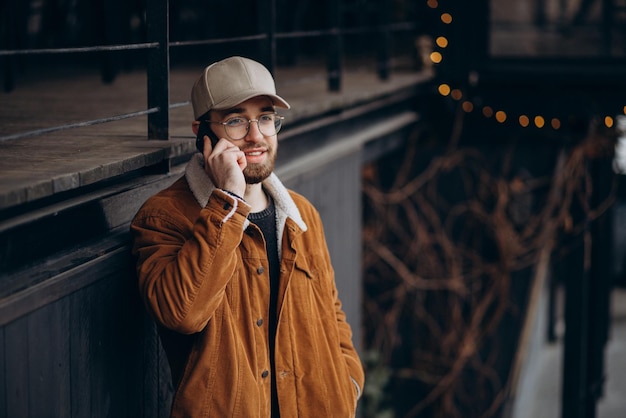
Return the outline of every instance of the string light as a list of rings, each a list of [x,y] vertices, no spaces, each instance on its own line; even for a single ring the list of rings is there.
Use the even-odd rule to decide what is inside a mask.
[[[451,95],[454,100],[460,100],[464,97],[462,91],[458,89],[453,89],[447,84],[443,83],[438,87],[439,93],[443,96]],[[448,39],[443,36],[438,36],[435,41],[438,47],[444,49],[448,47],[449,43]],[[474,104],[470,100],[466,100],[461,103],[462,110],[468,113],[472,112],[474,108]],[[437,64],[443,62],[443,55],[437,51],[430,54],[430,57],[433,63]],[[521,126],[525,128],[529,126],[531,122],[530,118],[523,114],[518,117],[518,121]],[[536,127],[541,129],[545,126],[546,122],[543,116],[537,115],[533,120]],[[503,123],[509,118],[505,111],[499,111],[495,113],[495,118],[498,122]],[[440,17],[441,21],[445,24],[451,24],[453,20],[451,13],[443,12]],[[560,129],[562,124],[560,119],[556,118],[550,119],[550,126],[555,130]],[[488,118],[492,117],[494,113],[493,109],[489,106],[483,106],[482,111],[483,115]],[[613,127],[615,123],[614,118],[610,116],[605,116],[604,121],[605,125],[609,128]],[[427,5],[434,10],[440,6],[437,0],[427,0]],[[626,115],[626,105],[624,105],[622,110],[624,115]]]
[[[523,127],[528,127],[530,123],[528,116],[524,115],[520,115],[519,120],[520,125]]]
[[[437,64],[441,62],[443,57],[441,53],[435,51],[430,54],[430,58],[433,63]]]
[[[441,15],[441,19],[443,23],[448,24],[452,23],[452,16],[448,13],[444,13]]]
[[[539,128],[543,128],[545,125],[545,121],[543,117],[541,116],[536,116],[534,119],[535,126]]]
[[[446,48],[448,45],[448,39],[443,36],[438,36],[436,40],[436,44],[441,48]]]

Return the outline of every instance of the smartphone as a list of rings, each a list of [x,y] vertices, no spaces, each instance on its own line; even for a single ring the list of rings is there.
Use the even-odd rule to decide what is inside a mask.
[[[204,143],[204,135],[208,136],[211,141],[213,148],[219,140],[216,134],[210,129],[209,125],[205,122],[201,121],[199,126],[198,133],[196,139],[196,147],[199,152],[203,153]]]

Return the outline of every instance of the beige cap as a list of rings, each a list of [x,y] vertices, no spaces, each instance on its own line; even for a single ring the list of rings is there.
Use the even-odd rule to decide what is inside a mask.
[[[193,87],[191,94],[191,98],[194,114],[196,120],[210,110],[223,110],[231,108],[251,98],[259,96],[267,96],[272,99],[274,106],[289,109],[290,105],[282,98],[277,95],[273,78],[270,72],[261,64],[253,60],[244,57],[234,56],[214,63],[205,68],[202,74]]]

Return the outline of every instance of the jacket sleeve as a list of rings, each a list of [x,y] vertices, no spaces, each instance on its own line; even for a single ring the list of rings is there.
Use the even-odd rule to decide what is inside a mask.
[[[194,224],[170,201],[149,200],[138,213],[131,224],[133,243],[132,251],[137,261],[136,265],[140,292],[144,302],[154,318],[164,326],[177,332],[189,334],[202,331],[221,302],[227,285],[235,271],[237,263],[236,249],[241,241],[246,219],[251,207],[244,202],[220,190],[215,190]]]

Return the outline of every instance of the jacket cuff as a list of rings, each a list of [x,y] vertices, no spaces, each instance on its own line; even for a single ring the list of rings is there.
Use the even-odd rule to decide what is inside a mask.
[[[208,202],[207,207],[216,203],[221,209],[222,216],[221,222],[226,223],[227,222],[237,215],[241,215],[245,221],[252,207],[244,200],[229,192],[221,189],[214,189]]]
[[[221,190],[229,195],[238,199],[243,202],[245,202],[245,199],[242,197],[228,190],[224,189],[219,189]]]
[[[362,392],[361,388],[357,382],[354,378],[350,377],[354,385],[357,392],[357,400],[361,398]]]

